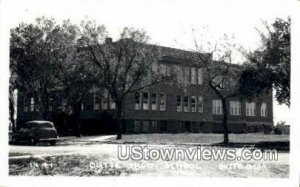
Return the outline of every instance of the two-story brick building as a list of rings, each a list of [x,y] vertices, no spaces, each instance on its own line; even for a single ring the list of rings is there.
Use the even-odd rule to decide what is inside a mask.
[[[171,84],[167,83],[155,86],[145,90],[128,95],[125,100],[124,115],[124,133],[160,133],[169,132],[173,133],[184,132],[212,132],[221,133],[223,128],[221,124],[222,118],[222,105],[221,101],[207,83],[206,68],[194,65],[191,62],[189,56],[193,56],[192,52],[171,48],[163,47],[159,47],[162,55],[161,63],[165,65],[167,74],[169,66],[182,72],[177,76],[181,77],[181,81],[185,83],[185,87],[178,84]],[[228,119],[229,132],[243,133],[246,125],[252,124],[273,125],[273,114],[272,93],[265,95],[250,101],[236,97],[229,99],[227,106],[229,112]],[[110,133],[115,132],[116,127],[114,118],[116,105],[113,100],[105,90],[93,88],[83,102],[81,108],[80,122],[82,131],[90,132],[97,128],[99,133]],[[18,119],[19,123],[29,120],[40,118],[37,111],[34,97],[28,97],[19,92],[18,107]],[[60,110],[65,108],[63,101],[54,95],[49,101],[49,109],[50,113],[58,107],[53,104],[58,103]],[[212,58],[210,54],[202,54],[208,55]]]

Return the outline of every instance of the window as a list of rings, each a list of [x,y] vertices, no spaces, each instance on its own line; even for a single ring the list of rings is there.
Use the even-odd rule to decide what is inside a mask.
[[[108,90],[103,90],[102,97],[101,106],[102,110],[104,110],[108,109],[108,101],[109,99],[108,94]]]
[[[181,112],[182,110],[182,96],[176,96],[177,100],[176,98],[177,102],[177,104],[176,111]]]
[[[213,114],[220,115],[222,115],[223,111],[222,113],[222,101],[220,100],[213,100]]]
[[[157,110],[157,94],[156,93],[152,93],[151,96],[151,109],[153,110]]]
[[[191,68],[191,84],[196,84],[196,68],[192,67],[194,68]]]
[[[141,109],[145,110],[149,110],[149,93],[147,92],[143,92],[142,94],[142,98],[143,108]]]
[[[116,109],[116,103],[114,98],[110,95],[109,94],[110,108],[111,109]]]
[[[189,97],[188,96],[184,96],[184,112],[189,112]]]
[[[166,107],[166,94],[164,93],[160,93],[159,99],[160,97],[160,103],[159,101],[160,105],[160,109],[161,111],[165,111]]]
[[[135,95],[135,110],[140,110],[141,108],[140,92],[136,92]]]
[[[30,100],[30,112],[34,111],[35,107],[35,101],[33,97],[31,97]]]
[[[238,101],[230,101],[230,115],[232,115],[236,116],[241,115],[241,103]]]
[[[48,109],[49,111],[53,111],[53,98],[51,97],[49,97],[49,101],[48,105],[49,103]]]
[[[98,94],[99,93],[94,92],[94,101],[93,105],[94,103],[93,107],[94,105],[94,110],[99,110],[100,106],[100,98]]]
[[[256,114],[256,107],[255,102],[246,102],[246,116],[255,116]]]
[[[63,98],[62,103],[62,111],[66,112],[66,111],[67,107],[66,109],[67,105],[67,103]]]
[[[191,96],[191,112],[196,112],[196,96]]]
[[[149,132],[149,121],[143,121],[143,126],[142,131],[145,132]]]
[[[158,128],[157,121],[152,121],[152,132],[157,132],[158,130]]]
[[[184,80],[185,84],[188,84],[190,79],[190,72],[189,67],[184,67]]]
[[[201,85],[203,84],[203,68],[198,68],[198,84]]]
[[[28,112],[29,105],[28,98],[26,97],[24,97],[24,112]]]
[[[261,106],[261,116],[263,117],[267,117],[267,107],[266,103],[262,103]]]
[[[177,78],[176,78],[180,84],[181,83],[182,83],[184,79],[184,76],[182,67],[174,65],[176,66],[174,66],[175,72],[175,73],[177,76]]]
[[[204,113],[203,112],[203,98],[204,97],[200,96],[198,98],[198,112]]]
[[[84,109],[84,105],[85,104],[81,103],[81,111],[85,110]]]
[[[134,123],[134,132],[140,132],[141,126],[141,122],[139,120],[135,120]]]

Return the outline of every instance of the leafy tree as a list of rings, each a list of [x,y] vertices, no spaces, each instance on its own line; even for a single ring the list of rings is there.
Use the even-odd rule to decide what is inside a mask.
[[[81,112],[81,107],[83,103],[83,100],[88,93],[93,87],[96,84],[101,80],[101,76],[97,74],[98,72],[94,70],[94,64],[89,63],[89,61],[86,61],[85,54],[85,47],[82,43],[82,40],[78,39],[74,47],[74,50],[72,55],[72,60],[64,62],[62,66],[60,77],[60,83],[62,87],[62,93],[65,104],[64,111],[65,115],[70,115],[72,118],[73,127],[72,127],[75,131],[75,135],[80,136],[80,128],[79,119]]]
[[[159,58],[159,49],[154,45],[148,45],[149,38],[144,31],[130,28],[124,28],[120,35],[119,41],[113,42],[108,39],[104,43],[107,34],[104,26],[98,25],[90,21],[82,23],[81,33],[88,49],[88,59],[92,61],[97,67],[98,72],[102,75],[103,78],[100,85],[98,86],[107,89],[111,96],[115,101],[117,114],[118,128],[117,139],[121,139],[124,114],[124,101],[126,96],[132,93],[134,93],[150,87],[170,80],[170,76],[160,73],[160,71],[154,71],[153,65],[158,64]]]
[[[287,20],[277,18],[274,23],[270,27],[266,22],[264,25],[266,32],[259,31],[262,41],[262,47],[254,51],[247,52],[246,50],[241,50],[249,62],[248,67],[245,71],[242,76],[241,82],[242,82],[241,86],[242,93],[248,97],[263,94],[263,93],[272,91],[272,87],[275,91],[275,97],[277,101],[281,104],[286,104],[288,107],[290,104],[290,27],[291,21],[289,17]]]
[[[67,61],[67,60],[71,46],[74,45],[75,36],[76,36],[72,29],[65,27],[67,25],[57,25],[53,19],[37,18],[35,24],[29,24],[21,23],[18,27],[11,29],[10,52],[11,64],[14,64],[15,68],[14,69],[16,73],[16,88],[26,95],[32,95],[35,99],[35,103],[37,104],[37,108],[43,119],[48,119],[49,117],[48,111],[49,103],[49,90],[59,85],[59,71],[61,68],[63,62]]]

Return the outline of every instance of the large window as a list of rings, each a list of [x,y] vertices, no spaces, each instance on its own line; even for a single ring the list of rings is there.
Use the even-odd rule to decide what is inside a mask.
[[[116,109],[116,105],[115,98],[114,98],[109,94],[110,110],[111,109]]]
[[[266,103],[262,103],[261,106],[261,116],[263,117],[267,117],[267,107]]]
[[[31,97],[30,100],[30,112],[33,112],[35,108],[35,101],[33,97]]]
[[[134,132],[138,133],[139,131],[140,133],[141,127],[141,122],[139,120],[135,120],[134,123]]]
[[[198,104],[197,102],[198,106],[198,112],[204,113],[203,112],[203,98],[204,97],[200,96],[198,98]]]
[[[184,96],[184,112],[189,112],[189,97],[188,96]]]
[[[222,115],[223,114],[222,109],[222,101],[220,100],[213,100],[213,112],[212,110],[213,114],[218,115]]]
[[[160,109],[161,111],[165,111],[166,109],[166,94],[164,93],[160,93],[159,100],[160,100],[159,104],[160,102]]]
[[[98,93],[96,92],[94,92],[94,104],[93,102],[94,106],[94,110],[99,110],[100,106],[100,98]]]
[[[84,103],[81,103],[81,111],[84,111]]]
[[[255,102],[246,102],[246,116],[255,116],[256,114],[256,107]]]
[[[176,66],[175,64],[174,69],[177,76],[177,79],[179,83],[183,83],[184,78],[184,74],[183,69],[181,66]]]
[[[178,95],[179,96],[176,96],[177,103],[176,107],[176,111],[181,112],[182,110],[182,96]]]
[[[152,121],[151,125],[152,124],[151,126],[152,132],[158,132],[158,126],[157,121]]]
[[[203,84],[203,68],[198,68],[198,84],[201,85]]]
[[[191,112],[196,112],[196,96],[191,96]]]
[[[141,105],[140,92],[136,92],[135,95],[135,110],[140,110],[141,109]]]
[[[102,100],[101,105],[102,110],[104,110],[108,109],[108,105],[109,95],[108,90],[103,90],[102,96]]]
[[[190,80],[190,68],[188,67],[184,67],[184,80],[185,84],[188,84]]]
[[[151,110],[157,110],[157,94],[155,93],[151,93]]]
[[[142,128],[143,132],[149,132],[149,121],[143,121],[143,123],[141,124],[143,124]]]
[[[196,69],[197,68],[193,67],[191,69],[191,84],[196,84],[196,79],[197,81],[196,76]]]
[[[53,111],[53,106],[54,102],[53,101],[53,97],[49,97],[48,108],[49,111]]]
[[[149,93],[148,92],[144,92],[143,91],[142,96],[143,110],[149,110]]]
[[[238,101],[230,101],[230,115],[232,115],[236,116],[241,115],[241,103]]]

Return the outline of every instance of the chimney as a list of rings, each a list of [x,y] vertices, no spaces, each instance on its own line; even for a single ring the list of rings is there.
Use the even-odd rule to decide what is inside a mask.
[[[111,44],[113,40],[112,39],[111,37],[107,37],[106,39],[105,37],[105,44]]]

